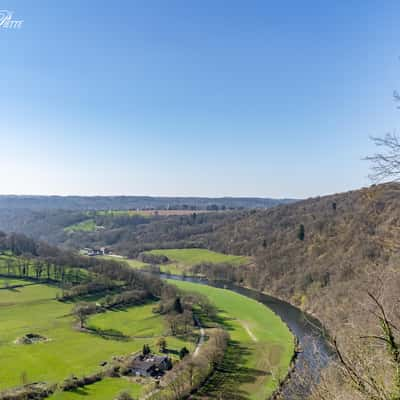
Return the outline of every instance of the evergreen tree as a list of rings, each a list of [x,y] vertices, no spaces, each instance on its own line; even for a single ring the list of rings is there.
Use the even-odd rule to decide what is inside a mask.
[[[150,349],[149,345],[145,344],[143,345],[142,354],[145,356],[150,354],[151,353],[151,349]]]
[[[184,313],[183,312],[183,306],[182,306],[180,297],[178,297],[175,299],[174,306],[174,311],[180,314]]]
[[[181,360],[189,354],[189,350],[185,347],[183,347],[179,352],[179,356]]]
[[[305,237],[305,228],[303,224],[302,223],[299,227],[298,236],[299,240],[303,241]]]

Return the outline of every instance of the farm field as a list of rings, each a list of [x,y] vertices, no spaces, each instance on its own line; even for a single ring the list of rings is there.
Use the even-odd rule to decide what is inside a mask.
[[[200,248],[188,248],[186,249],[161,249],[151,250],[145,253],[148,253],[158,255],[164,255],[169,258],[170,262],[165,264],[161,264],[160,267],[161,272],[179,275],[185,274],[190,276],[191,272],[190,270],[193,265],[204,263],[217,264],[225,263],[237,267],[249,263],[249,258],[245,256],[241,256],[226,254]]]
[[[205,249],[199,248],[189,248],[185,249],[162,249],[152,250],[147,253],[158,255],[165,255],[172,261],[183,265],[190,266],[201,263],[228,263],[233,265],[238,266],[248,263],[248,258],[244,256],[229,255]]]
[[[96,314],[89,319],[88,326],[94,328],[103,330],[112,329],[119,332],[124,336],[137,337],[157,337],[165,335],[166,328],[162,316],[158,314],[153,314],[154,302],[140,307],[133,307],[121,310],[112,310],[105,313]]]
[[[199,393],[216,394],[217,389],[225,394],[231,393],[233,398],[239,398],[257,400],[266,400],[277,387],[279,380],[286,376],[295,348],[293,336],[285,324],[270,310],[260,303],[231,291],[194,283],[173,281],[168,282],[184,290],[200,293],[207,296],[218,308],[221,321],[230,334],[232,342],[228,349],[224,365]]]
[[[35,382],[58,383],[72,375],[81,376],[96,372],[101,369],[100,363],[109,360],[115,355],[124,355],[141,350],[144,344],[148,344],[156,350],[157,335],[164,333],[162,317],[154,315],[150,304],[130,308],[101,315],[97,322],[105,329],[113,329],[124,326],[128,333],[134,332],[135,327],[147,338],[137,338],[126,340],[105,339],[97,335],[79,331],[74,328],[75,323],[70,313],[74,303],[63,303],[56,300],[56,296],[60,291],[58,287],[42,284],[38,284],[17,288],[0,290],[0,352],[2,356],[2,362],[8,367],[3,370],[0,377],[0,390],[21,385],[23,378],[29,382]],[[47,341],[30,345],[15,344],[16,339],[29,333],[34,333],[45,337]],[[184,341],[180,339],[167,337],[168,347],[172,350],[176,351],[185,346],[193,348],[193,344]],[[128,314],[132,317],[132,321],[127,319]]]
[[[143,253],[158,255],[164,255],[168,257],[170,261],[169,263],[159,265],[160,271],[166,273],[177,275],[181,275],[183,274],[190,275],[190,268],[196,264],[205,263],[215,264],[226,263],[238,267],[246,264],[250,261],[248,257],[244,256],[230,255],[199,248],[189,248],[185,249],[161,249],[151,250]],[[145,269],[149,267],[149,264],[136,259],[121,258],[117,258],[114,256],[99,256],[99,257],[123,261],[127,262],[132,268]]]
[[[122,258],[117,257],[110,255],[106,255],[104,256],[99,256],[102,258],[108,259],[116,261],[123,261],[129,264],[130,267],[140,269],[145,268],[149,266],[150,265],[139,260],[134,259]]]
[[[46,284],[29,282],[28,286],[0,289],[0,350],[5,367],[0,378],[0,391],[20,385],[25,382],[59,383],[72,375],[83,376],[102,370],[100,364],[117,355],[124,355],[142,350],[143,344],[149,344],[153,349],[157,349],[157,340],[162,336],[166,337],[168,349],[173,358],[177,357],[179,349],[185,346],[192,352],[195,344],[176,337],[168,336],[164,316],[152,313],[156,302],[152,302],[139,306],[123,308],[91,316],[87,322],[87,327],[93,329],[93,333],[79,331],[71,314],[74,303],[58,302],[55,297],[61,293],[59,287]],[[223,366],[199,393],[212,395],[223,387],[224,392],[240,393],[244,399],[263,400],[269,396],[276,387],[278,381],[285,376],[294,350],[293,338],[288,329],[278,317],[260,303],[229,291],[191,283],[170,281],[182,289],[201,293],[207,296],[218,308],[218,318],[231,335],[231,341]],[[126,390],[136,397],[144,387],[137,382],[131,382],[124,378],[107,379],[71,392],[57,392],[51,396],[51,400],[98,399],[112,399],[119,393]],[[30,345],[17,344],[16,340],[29,333],[41,335],[46,341]],[[24,283],[24,280],[2,278],[5,285]],[[207,320],[203,320],[206,328]]]
[[[92,219],[88,219],[69,226],[65,228],[64,229],[65,232],[71,232],[69,233],[80,231],[87,232],[91,232],[96,230],[97,228],[95,221]]]
[[[137,383],[131,382],[124,378],[105,378],[104,380],[73,391],[57,392],[48,398],[51,400],[78,400],[82,399],[93,400],[112,400],[121,392],[126,392],[135,398],[138,398],[142,392],[143,386]]]

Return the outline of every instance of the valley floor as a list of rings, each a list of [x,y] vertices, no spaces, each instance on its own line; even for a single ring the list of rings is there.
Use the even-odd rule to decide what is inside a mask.
[[[94,315],[88,322],[88,326],[102,331],[113,330],[126,340],[102,337],[75,329],[71,311],[74,303],[59,302],[56,298],[60,291],[58,287],[45,284],[35,284],[14,279],[3,278],[0,293],[0,351],[4,367],[0,380],[0,391],[29,382],[59,383],[72,375],[83,376],[101,370],[101,364],[115,356],[138,352],[145,343],[156,349],[157,339],[164,335],[167,339],[168,349],[177,354],[179,349],[186,345],[193,352],[195,344],[173,336],[169,336],[162,315],[152,313],[154,303]],[[206,295],[218,308],[218,322],[229,332],[231,339],[223,364],[199,392],[197,398],[218,398],[219,393],[232,394],[232,399],[266,400],[276,388],[287,373],[294,350],[294,339],[286,325],[270,310],[260,303],[233,292],[192,283],[172,281],[181,289]],[[107,378],[102,381],[70,392],[58,392],[51,396],[50,400],[113,399],[122,391],[127,391],[137,398],[143,392],[143,380],[136,378]],[[15,340],[29,333],[39,334],[47,340],[43,342],[29,345],[17,344]],[[202,324],[207,328],[208,319],[202,316]],[[26,286],[16,287],[10,286],[20,283]]]
[[[294,339],[290,331],[277,315],[260,303],[256,301],[231,291],[189,282],[168,281],[184,290],[200,293],[207,296],[218,308],[220,321],[230,334],[231,342],[223,365],[200,391],[195,398],[210,398],[219,399],[218,395],[224,392],[224,397],[239,400],[249,399],[256,400],[265,400],[275,391],[282,379],[286,376],[295,350]]]
[[[136,337],[126,340],[111,339],[79,331],[74,328],[75,323],[71,314],[73,303],[65,303],[55,300],[60,288],[43,284],[38,284],[15,288],[1,288],[0,293],[0,352],[2,361],[7,367],[2,372],[0,378],[0,390],[18,386],[25,382],[35,382],[58,383],[72,375],[81,376],[101,371],[100,364],[117,355],[124,355],[140,351],[145,343],[156,349],[157,338],[165,335],[168,342],[168,348],[176,353],[184,346],[192,350],[196,344],[166,334],[167,328],[164,324],[163,317],[152,312],[153,304],[133,307],[118,311],[112,311],[96,315],[89,320],[89,325],[121,331],[125,334]],[[43,342],[29,345],[17,344],[16,340],[29,333],[38,334],[47,339]],[[112,379],[113,386],[124,386],[125,382],[121,380],[119,385]],[[100,387],[107,384],[101,382]]]

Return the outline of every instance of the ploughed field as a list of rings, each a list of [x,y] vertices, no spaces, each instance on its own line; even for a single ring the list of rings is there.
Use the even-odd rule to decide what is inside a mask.
[[[234,399],[242,399],[265,400],[276,390],[280,382],[287,375],[295,349],[294,338],[288,328],[279,317],[261,303],[231,291],[194,283],[170,280],[171,283],[186,291],[197,292],[207,296],[218,309],[220,322],[229,333],[231,340],[223,365],[200,391],[196,398],[219,398],[218,393],[224,393],[225,398],[229,398],[230,393]],[[203,318],[205,326],[207,321]]]

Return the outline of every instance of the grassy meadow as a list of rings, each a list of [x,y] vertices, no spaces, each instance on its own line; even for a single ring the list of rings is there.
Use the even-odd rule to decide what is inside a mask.
[[[82,376],[101,370],[100,363],[109,360],[115,355],[124,355],[141,350],[144,344],[149,344],[153,349],[157,349],[155,344],[159,335],[165,332],[162,317],[153,315],[151,304],[111,312],[92,317],[91,323],[105,329],[120,329],[129,335],[137,333],[145,337],[131,338],[127,340],[116,340],[78,331],[74,327],[75,323],[70,313],[74,303],[63,303],[56,300],[56,295],[60,291],[57,287],[41,284],[0,290],[0,351],[3,365],[7,366],[0,375],[0,390],[21,385],[24,374],[29,382],[58,383],[72,375]],[[48,341],[31,345],[16,344],[14,340],[28,333],[40,334],[48,339]],[[192,344],[179,339],[167,337],[168,348],[176,352],[183,346],[194,348]],[[113,380],[113,385],[117,385]]]
[[[96,383],[73,391],[57,392],[48,398],[51,400],[80,400],[84,399],[91,400],[113,400],[120,392],[126,392],[136,399],[141,395],[143,386],[137,383],[129,381],[124,378],[105,378],[105,379]]]
[[[168,257],[171,262],[160,266],[161,272],[168,273],[179,275],[184,274],[190,274],[190,268],[195,265],[203,263],[216,264],[223,264],[221,263],[229,264],[236,267],[249,263],[249,258],[245,256],[240,256],[221,253],[201,248],[187,248],[183,249],[159,249],[148,251],[147,253],[158,255],[164,255]]]
[[[194,350],[195,343],[167,335],[168,329],[163,316],[152,312],[156,302],[138,306],[118,309],[94,315],[89,318],[87,325],[94,333],[78,331],[71,313],[74,303],[59,302],[56,298],[61,290],[56,286],[3,276],[0,280],[0,351],[3,364],[7,366],[0,375],[0,391],[21,385],[23,381],[34,382],[59,383],[72,375],[83,376],[102,370],[100,364],[117,355],[124,355],[142,350],[143,344],[149,344],[155,351],[158,338],[164,336],[167,340],[167,346],[174,359],[183,345]],[[207,394],[217,399],[219,391],[251,400],[264,400],[273,392],[279,382],[286,374],[294,349],[293,337],[284,323],[271,311],[260,303],[230,291],[187,282],[170,281],[182,289],[204,294],[217,306],[219,322],[230,332],[231,340],[223,365],[201,390],[199,396]],[[98,399],[112,399],[120,392],[126,390],[137,397],[144,386],[123,378],[107,379],[76,391],[53,394],[51,400]],[[239,266],[248,261],[245,257],[232,256],[200,249],[153,250],[153,254],[166,254],[176,266],[191,265],[201,262],[223,262],[229,260]],[[48,339],[44,342],[28,345],[14,343],[17,339],[29,333],[38,334]],[[125,260],[134,268],[143,267],[144,263],[136,260]],[[0,268],[6,269],[7,259],[13,256],[1,255]]]
[[[87,232],[91,232],[96,230],[97,228],[96,224],[94,220],[95,219],[87,219],[77,223],[69,226],[63,229],[66,233],[67,232],[71,233],[80,231]]]
[[[166,328],[164,324],[164,320],[160,314],[153,314],[154,302],[140,307],[136,307],[120,310],[112,310],[105,313],[96,314],[89,319],[88,323],[88,327],[103,330],[112,329],[119,332],[124,336],[137,337],[155,337],[165,335]]]
[[[226,254],[200,248],[188,248],[184,249],[158,249],[144,252],[157,255],[164,255],[168,257],[170,261],[169,263],[159,265],[161,272],[177,275],[181,275],[183,274],[190,275],[190,268],[195,265],[203,263],[218,264],[225,263],[237,267],[249,263],[249,258],[245,256],[241,256]],[[145,269],[149,267],[149,264],[136,259],[118,258],[114,256],[99,256],[99,257],[111,259],[128,263],[130,267],[138,269]]]
[[[171,260],[175,262],[189,266],[201,263],[227,263],[238,266],[248,263],[247,257],[243,256],[229,255],[205,249],[199,248],[187,248],[185,249],[162,249],[152,250],[148,253],[159,255],[165,255]]]
[[[105,255],[103,256],[98,256],[101,258],[108,259],[116,261],[122,261],[128,263],[129,266],[136,269],[140,269],[145,268],[149,266],[149,264],[148,264],[136,259],[131,259],[119,257],[117,257],[110,255]]]
[[[228,349],[223,367],[213,377],[200,392],[199,396],[206,393],[214,398],[218,398],[218,393],[232,394],[232,398],[237,398],[257,400],[264,400],[269,397],[276,388],[280,380],[286,376],[294,350],[294,338],[285,324],[269,309],[256,301],[230,291],[188,282],[168,281],[184,290],[204,294],[215,304],[219,311],[219,319],[231,335],[231,343]]]
[[[7,288],[13,286],[22,286],[31,285],[32,283],[33,282],[18,279],[14,279],[4,278],[0,277],[0,289],[5,288]],[[1,269],[0,267],[0,271],[1,273]]]

